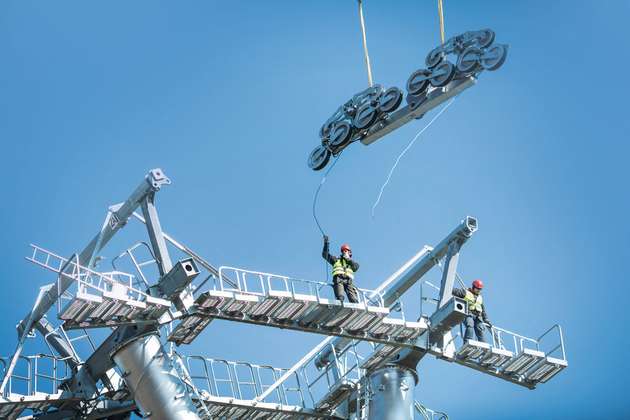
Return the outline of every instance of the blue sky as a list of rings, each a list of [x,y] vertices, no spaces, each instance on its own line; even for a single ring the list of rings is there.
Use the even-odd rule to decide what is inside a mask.
[[[312,197],[321,175],[306,168],[306,156],[318,143],[317,129],[338,105],[367,85],[355,1],[281,2],[42,2],[6,0],[0,3],[0,137],[2,144],[3,205],[0,209],[3,297],[0,353],[13,351],[14,325],[32,304],[38,287],[55,279],[24,262],[30,241],[68,255],[84,246],[100,226],[108,205],[124,200],[151,167],[162,167],[174,183],[159,193],[158,204],[163,227],[217,265],[233,265],[317,280],[324,278],[320,236],[311,216]],[[335,246],[349,241],[361,266],[357,281],[363,287],[374,287],[425,244],[435,244],[466,215],[477,216],[481,228],[461,253],[460,272],[465,279],[482,278],[487,283],[486,302],[493,323],[529,335],[537,335],[558,321],[565,328],[569,370],[532,392],[455,365],[428,359],[421,362],[416,397],[431,407],[447,411],[454,418],[561,418],[624,417],[630,413],[620,374],[629,368],[625,351],[630,341],[623,328],[630,320],[624,304],[629,253],[627,146],[628,118],[624,70],[630,66],[627,21],[630,9],[628,1],[445,2],[447,36],[488,26],[497,32],[497,41],[511,45],[508,60],[498,72],[483,74],[424,135],[402,160],[373,219],[369,212],[394,158],[425,122],[412,123],[371,146],[354,145],[346,151],[322,191],[318,205],[320,219]],[[435,1],[365,1],[365,13],[374,77],[378,83],[403,87],[409,74],[423,65],[425,54],[439,42]],[[320,340],[319,336],[216,322],[185,352],[287,367]]]

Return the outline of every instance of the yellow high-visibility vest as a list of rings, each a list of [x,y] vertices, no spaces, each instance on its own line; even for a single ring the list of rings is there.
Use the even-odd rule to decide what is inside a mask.
[[[354,272],[350,264],[346,262],[344,258],[338,258],[334,264],[332,269],[332,273],[333,277],[339,275],[344,275],[351,279],[354,279]]]
[[[473,294],[470,290],[466,290],[466,294],[464,298],[464,300],[468,303],[468,307],[469,311],[481,313],[482,309],[483,299],[481,295],[477,295]]]

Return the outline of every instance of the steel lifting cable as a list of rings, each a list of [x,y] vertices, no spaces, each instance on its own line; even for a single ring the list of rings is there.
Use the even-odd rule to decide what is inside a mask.
[[[438,8],[439,20],[440,32],[441,44],[443,45],[445,41],[444,17],[443,14],[443,0],[438,0]]]
[[[362,34],[362,38],[364,54],[367,70],[369,87],[373,87],[373,81],[370,60],[368,52],[366,34],[365,24],[364,17],[363,13],[362,0],[358,0],[358,7],[360,23]]]

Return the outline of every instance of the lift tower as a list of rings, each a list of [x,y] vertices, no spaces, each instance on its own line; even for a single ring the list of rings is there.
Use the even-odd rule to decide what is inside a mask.
[[[535,339],[493,326],[491,343],[463,340],[457,328],[468,312],[465,301],[452,296],[461,251],[478,229],[477,219],[468,216],[435,246],[425,246],[375,290],[359,289],[359,303],[336,301],[329,283],[228,266],[216,267],[162,229],[155,204],[156,193],[171,182],[161,169],[152,169],[125,202],[110,207],[95,237],[82,250],[65,257],[34,244],[26,260],[54,274],[55,281],[41,287],[31,311],[17,324],[17,347],[12,357],[1,358],[0,418],[53,420],[64,419],[128,419],[133,411],[153,419],[445,419],[447,414],[429,409],[413,398],[419,376],[418,363],[429,355],[533,390],[568,366],[561,328],[557,324]],[[184,354],[182,349],[203,333],[214,319],[326,335],[322,342],[289,368]],[[404,300],[413,284],[420,284],[421,312],[405,307]],[[115,234],[130,245],[104,258],[105,247]],[[139,238],[125,226],[136,221],[146,229],[146,238]],[[434,285],[424,276],[441,269],[439,285]],[[111,269],[104,270],[105,262],[111,262]]]

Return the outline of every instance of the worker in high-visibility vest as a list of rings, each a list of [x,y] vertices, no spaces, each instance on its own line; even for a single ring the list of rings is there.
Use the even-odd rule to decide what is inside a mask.
[[[322,255],[325,260],[332,265],[333,288],[336,299],[344,301],[344,289],[350,302],[354,303],[358,303],[358,292],[353,283],[354,279],[354,274],[359,268],[359,264],[352,260],[352,252],[349,244],[343,244],[340,249],[341,254],[338,258],[329,253],[329,240],[328,236],[324,236],[324,245]]]
[[[483,287],[483,282],[479,279],[472,281],[472,287],[466,290],[462,289],[454,288],[452,294],[457,297],[464,299],[468,305],[468,314],[463,323],[465,327],[464,340],[473,339],[476,334],[478,341],[486,342],[484,334],[486,325],[492,329],[492,325],[488,319],[487,315],[481,294]]]

